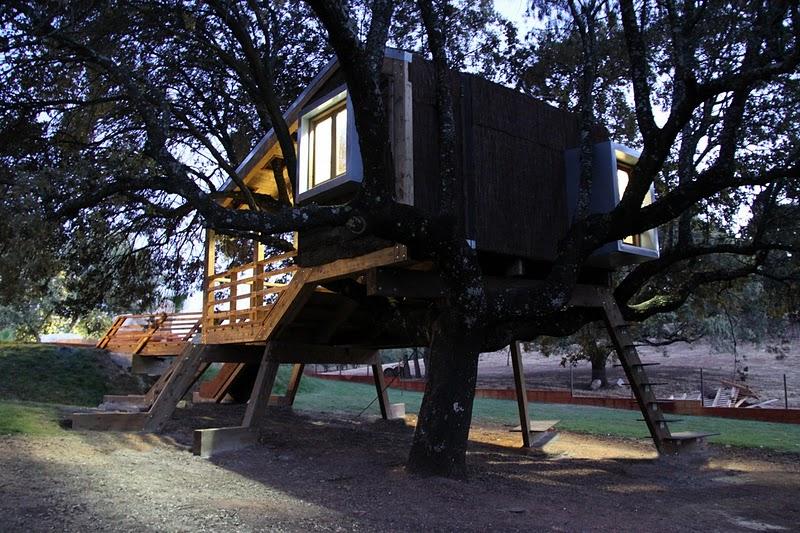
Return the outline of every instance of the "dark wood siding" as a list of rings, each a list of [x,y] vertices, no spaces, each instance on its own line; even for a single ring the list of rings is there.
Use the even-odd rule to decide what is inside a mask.
[[[440,191],[438,124],[434,72],[431,64],[415,56],[409,67],[409,76],[412,86],[414,193],[414,205],[432,215],[439,213]],[[462,107],[460,77],[459,73],[453,73],[452,80],[454,110],[457,132],[463,132]],[[461,175],[464,166],[463,155],[463,139],[460,134],[457,138],[455,161],[457,175]],[[464,192],[460,188],[457,192],[457,208],[460,213],[465,213]]]
[[[574,114],[558,109],[512,90],[471,75],[454,75],[454,103],[459,134],[458,171],[464,180],[460,193],[468,238],[474,238],[480,251],[548,261],[553,259],[558,241],[566,232],[568,221],[566,201],[564,151],[579,144],[579,122]],[[436,213],[439,194],[437,124],[433,70],[431,64],[416,57],[409,68],[413,90],[415,205],[430,213]]]
[[[478,249],[542,260],[553,260],[558,241],[566,232],[568,222],[566,200],[564,150],[578,144],[579,124],[575,115],[553,107],[517,92],[476,77],[464,75],[465,81],[470,86],[471,102],[475,199],[475,226]]]

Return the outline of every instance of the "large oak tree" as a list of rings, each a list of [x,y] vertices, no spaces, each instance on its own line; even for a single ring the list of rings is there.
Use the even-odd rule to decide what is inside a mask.
[[[100,216],[111,228],[142,227],[134,246],[169,245],[177,258],[176,237],[202,225],[239,237],[254,237],[278,249],[290,246],[280,236],[291,231],[338,226],[406,244],[416,258],[433,260],[445,291],[431,315],[389,317],[431,339],[429,378],[408,463],[414,471],[463,476],[479,353],[545,334],[565,335],[598,318],[589,310],[568,306],[584,260],[602,244],[666,224],[669,245],[659,259],[634,268],[616,285],[615,296],[627,319],[638,320],[678,308],[700,287],[767,271],[791,278],[782,259],[796,250],[798,67],[800,60],[800,14],[795,2],[587,1],[533,2],[552,34],[534,33],[531,49],[515,47],[512,28],[483,3],[434,1],[248,0],[93,2],[58,3],[24,0],[7,2],[0,10],[3,59],[0,126],[9,146],[28,143],[24,150],[3,150],[2,192],[25,189],[40,210],[67,230],[88,216]],[[580,112],[586,157],[594,123],[607,121],[608,101],[631,112],[619,127],[641,144],[642,154],[620,204],[608,214],[579,210],[543,283],[536,288],[489,289],[455,206],[461,179],[454,163],[455,132],[448,69],[469,66],[488,72],[499,65],[505,73],[524,68],[516,81],[523,89]],[[247,191],[234,171],[254,139],[268,129],[274,129],[291,174],[295,153],[282,113],[319,66],[334,53],[339,61],[353,104],[364,169],[363,187],[347,205],[291,207],[284,198],[262,198]],[[440,204],[436,218],[394,201],[392,154],[380,75],[385,45],[401,41],[426,53],[436,69],[440,148],[440,174],[424,177],[439,184]],[[695,239],[691,226],[719,219],[729,227],[743,206],[750,213],[744,225],[717,238]],[[223,178],[237,182],[248,210],[230,210],[217,203]],[[591,160],[584,156],[580,206],[588,206]],[[654,204],[642,207],[643,198],[654,182],[660,194]]]

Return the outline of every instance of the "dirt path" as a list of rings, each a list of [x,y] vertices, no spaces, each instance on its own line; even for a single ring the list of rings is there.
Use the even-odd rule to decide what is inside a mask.
[[[210,406],[197,406],[180,413],[165,437],[127,434],[69,432],[54,438],[0,437],[0,531],[317,531],[449,531],[453,530],[658,531],[774,531],[794,529],[799,522],[800,472],[797,457],[736,452],[722,448],[712,450],[711,456],[682,460],[656,460],[651,446],[634,441],[603,439],[563,433],[544,453],[526,453],[516,448],[518,437],[499,428],[481,427],[473,431],[470,455],[471,482],[409,477],[403,467],[412,432],[405,424],[321,415],[304,416],[276,411],[260,446],[207,461],[193,456],[186,450],[191,426],[205,420],[206,425],[225,423]],[[236,419],[239,407],[224,408],[223,418]]]

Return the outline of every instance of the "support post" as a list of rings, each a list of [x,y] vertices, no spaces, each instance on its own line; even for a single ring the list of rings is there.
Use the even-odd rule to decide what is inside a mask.
[[[292,368],[292,372],[289,379],[285,396],[287,404],[289,406],[293,405],[297,392],[299,388],[303,373],[305,364],[300,363],[298,364],[294,364]]]
[[[374,379],[378,400],[382,418],[386,421],[389,417],[388,409],[389,405],[388,396],[386,392],[386,387],[383,372],[382,364],[373,364],[371,367]]]
[[[786,374],[783,374],[784,395],[785,399],[785,409],[789,410],[788,409],[789,407],[788,404],[788,392]]]
[[[703,368],[700,368],[700,392],[701,406],[705,406],[704,384],[704,379]]]
[[[523,442],[523,447],[530,448],[532,444],[530,430],[530,420],[528,406],[527,394],[525,385],[524,372],[521,356],[521,344],[517,341],[511,342],[510,351],[513,368],[516,394]]]
[[[570,397],[572,398],[574,395],[574,365],[571,361],[570,364],[570,372],[569,376],[570,384]]]
[[[238,272],[234,271],[230,273],[229,301],[230,323],[234,324],[239,322],[237,313],[238,293]]]
[[[246,410],[242,425],[243,427],[254,428],[260,427],[263,423],[276,377],[279,366],[278,358],[273,356],[272,351],[272,343],[267,343],[262,358],[248,404]]]
[[[213,318],[209,318],[213,315],[213,304],[214,300],[212,290],[212,282],[209,278],[215,274],[216,248],[216,238],[215,231],[211,229],[206,230],[203,288],[203,340],[205,341],[206,332],[213,324]]]
[[[264,245],[258,241],[254,241],[253,265],[250,303],[251,319],[254,322],[257,318],[259,309],[263,306],[263,301],[264,295],[259,293],[264,289],[265,281],[261,276],[265,265],[260,263],[264,258]]]

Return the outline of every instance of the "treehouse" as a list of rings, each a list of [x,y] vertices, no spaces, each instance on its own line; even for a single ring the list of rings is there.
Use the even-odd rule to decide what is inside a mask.
[[[463,178],[463,188],[456,193],[469,241],[478,252],[485,270],[501,275],[539,276],[555,256],[557,243],[570,225],[577,192],[578,170],[579,121],[577,116],[471,74],[454,74],[452,83],[457,131],[456,170]],[[298,155],[297,183],[290,183],[275,135],[271,131],[262,139],[237,170],[252,190],[278,199],[289,197],[298,205],[346,203],[353,196],[363,176],[353,112],[343,77],[335,62],[328,65],[292,105],[286,115]],[[439,198],[438,182],[439,150],[433,65],[418,56],[390,49],[383,65],[396,178],[394,187],[397,200],[435,215]],[[609,141],[603,128],[595,132],[592,208],[595,213],[612,209],[623,193],[639,153]],[[599,250],[589,265],[609,269],[659,256],[656,230],[630,237]],[[313,263],[321,245],[331,237],[311,232],[299,236],[298,263]]]
[[[412,257],[404,245],[356,235],[344,229],[320,229],[295,234],[296,251],[265,258],[263,245],[253,243],[233,250],[221,248],[213,231],[207,232],[205,288],[201,332],[185,344],[179,357],[142,402],[146,410],[126,420],[136,428],[161,429],[182,395],[212,361],[227,363],[215,379],[204,384],[200,395],[218,401],[229,394],[250,400],[242,427],[201,431],[196,448],[201,452],[250,441],[268,402],[291,404],[306,363],[358,363],[372,365],[382,416],[391,415],[377,349],[418,346],[426,342],[413,332],[387,325],[375,303],[390,297],[393,305],[411,313],[427,309],[442,293],[432,263]],[[464,178],[456,197],[470,244],[476,251],[488,283],[507,286],[535,284],[546,275],[570,224],[577,199],[579,117],[470,74],[451,74],[457,131],[456,172]],[[240,179],[252,192],[294,205],[347,203],[359,189],[363,174],[352,103],[342,74],[334,61],[325,67],[284,114],[297,151],[297,180],[291,182],[274,131],[263,137],[237,170]],[[389,49],[382,68],[395,174],[394,193],[398,201],[435,215],[438,205],[439,146],[433,65],[416,55]],[[658,235],[652,230],[604,246],[585,264],[572,304],[603,308],[611,334],[650,431],[659,449],[671,449],[701,436],[671,433],[611,294],[609,273],[617,267],[658,257]],[[592,211],[603,212],[612,209],[622,196],[639,154],[609,140],[604,128],[594,132]],[[530,425],[519,353],[516,349],[514,366],[524,443],[528,444],[536,430]],[[287,394],[280,398],[270,396],[278,364],[295,364]],[[224,185],[224,206],[245,208],[237,185],[232,180]],[[218,269],[220,256],[241,258]],[[94,420],[78,417],[78,424],[91,428]],[[330,253],[332,247],[349,251],[343,255]],[[147,343],[135,344],[146,354]]]

